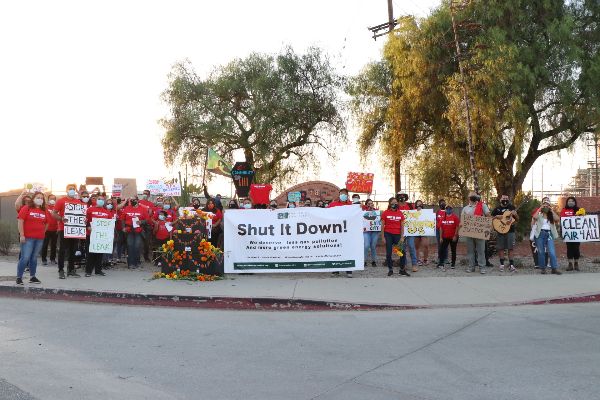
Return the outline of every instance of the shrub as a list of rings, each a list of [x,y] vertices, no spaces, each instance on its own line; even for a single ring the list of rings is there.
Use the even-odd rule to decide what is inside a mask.
[[[11,223],[4,221],[0,221],[0,254],[8,255],[10,250],[17,240],[18,234],[17,228],[15,223]]]

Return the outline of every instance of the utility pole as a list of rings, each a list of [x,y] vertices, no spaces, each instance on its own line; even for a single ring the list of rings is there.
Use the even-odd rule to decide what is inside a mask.
[[[472,127],[470,111],[469,96],[462,60],[460,45],[455,17],[455,4],[456,0],[450,0],[450,8],[456,51],[457,60],[460,74],[461,84],[463,91],[464,106],[466,113],[467,134],[469,157],[472,178],[473,178],[474,189],[477,194],[480,194],[480,190],[476,166],[473,142]],[[465,3],[461,3],[458,7],[463,7]]]

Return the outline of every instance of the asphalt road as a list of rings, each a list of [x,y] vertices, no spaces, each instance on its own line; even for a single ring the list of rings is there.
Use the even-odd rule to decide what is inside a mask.
[[[598,382],[600,375],[600,304],[539,306],[486,309],[452,309],[392,312],[243,312],[153,308],[9,299],[0,298],[0,399],[86,399],[261,399],[377,400],[382,399],[511,399],[599,399]]]

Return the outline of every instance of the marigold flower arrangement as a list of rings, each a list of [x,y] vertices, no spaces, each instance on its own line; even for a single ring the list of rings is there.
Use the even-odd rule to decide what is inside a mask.
[[[178,269],[182,265],[184,256],[181,252],[174,250],[174,240],[170,240],[162,245],[162,251],[163,258],[169,267],[176,266]]]
[[[586,214],[586,210],[583,208],[579,208],[577,212],[576,211],[576,216],[585,216]]]
[[[205,282],[221,280],[222,278],[216,275],[211,275],[189,271],[190,270],[183,270],[179,271],[175,271],[168,274],[159,272],[154,273],[153,279],[159,279],[164,278],[168,280],[179,280],[196,281]]]
[[[203,210],[197,209],[196,212],[197,217],[206,221],[206,220],[210,219],[210,218],[209,214],[202,211]]]
[[[402,257],[404,253],[403,254],[403,249],[401,245],[399,243],[398,245],[394,245],[392,251],[393,254],[399,257]]]
[[[204,264],[209,263],[217,259],[217,257],[223,252],[217,247],[213,246],[210,242],[204,239],[199,243],[198,249],[200,257],[200,261]]]

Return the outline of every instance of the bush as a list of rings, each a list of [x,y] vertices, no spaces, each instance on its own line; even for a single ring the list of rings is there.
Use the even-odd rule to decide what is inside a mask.
[[[0,221],[0,254],[8,255],[13,245],[17,242],[18,232],[17,228],[15,223],[11,223],[4,221]]]
[[[535,209],[541,205],[540,201],[532,197],[531,192],[527,193],[520,192],[515,196],[514,203],[517,207],[522,204],[518,211],[519,219],[515,227],[516,235],[519,242],[526,238],[529,238],[531,230],[531,215]]]

